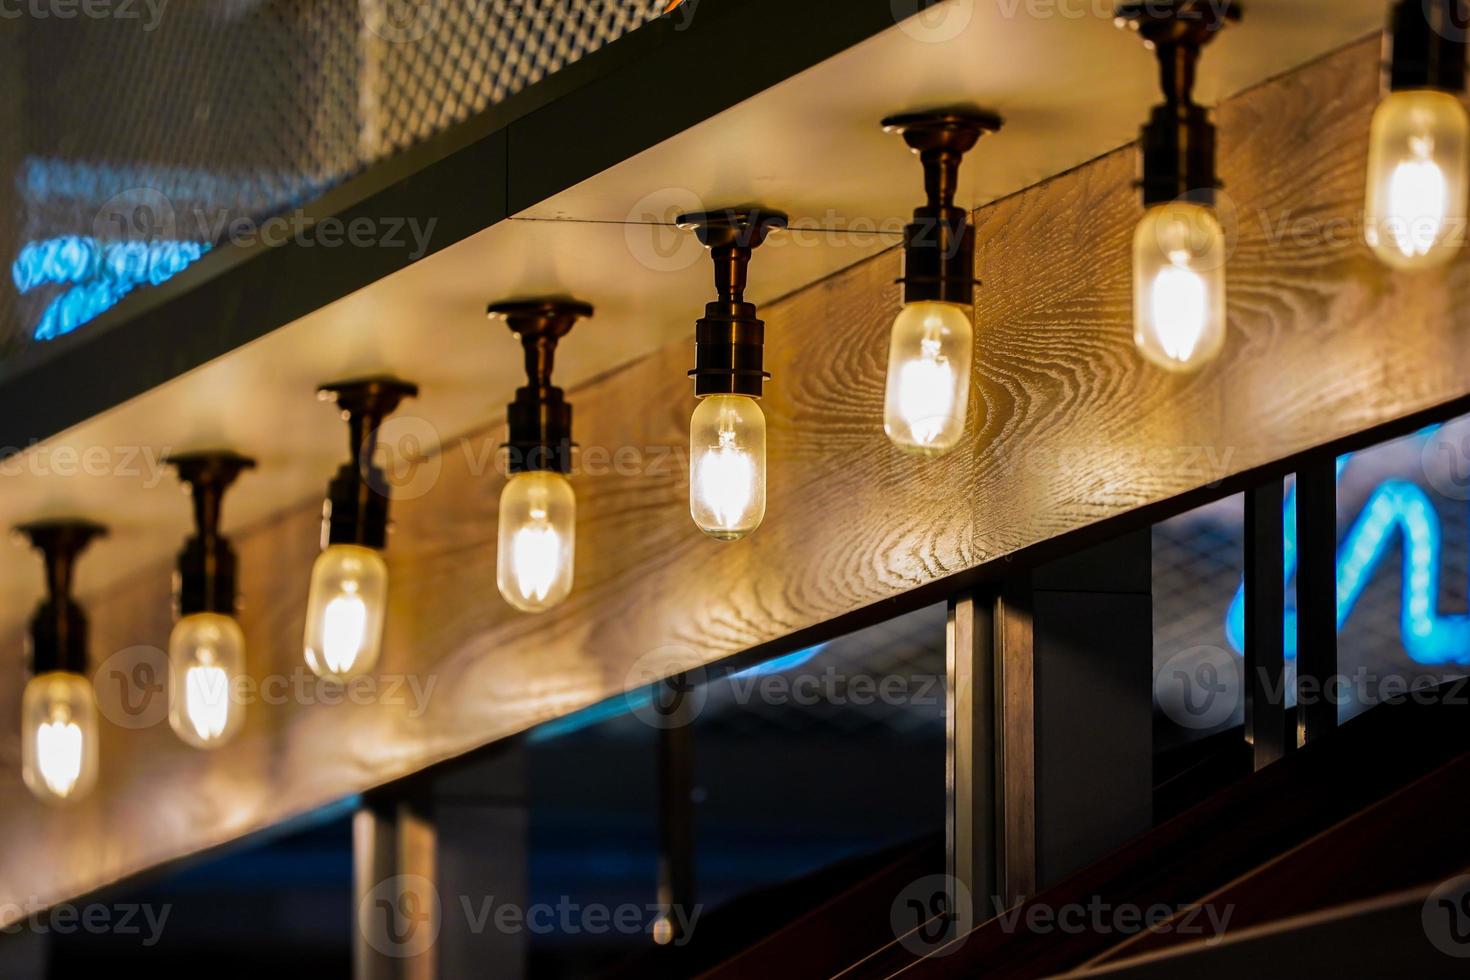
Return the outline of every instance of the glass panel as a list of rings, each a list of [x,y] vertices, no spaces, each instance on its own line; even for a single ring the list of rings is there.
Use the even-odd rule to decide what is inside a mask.
[[[1369,706],[1464,675],[1470,665],[1470,613],[1467,608],[1470,556],[1470,416],[1339,458],[1337,467],[1339,671],[1328,694],[1338,705],[1340,720],[1347,721]],[[1154,528],[1154,571],[1156,750],[1164,751],[1243,724],[1243,700],[1239,697],[1243,644],[1243,498],[1236,495],[1163,522]],[[1295,705],[1295,573],[1296,565],[1295,496],[1289,480],[1284,505],[1287,622],[1285,626],[1287,705]]]
[[[935,606],[744,670],[695,672],[686,690],[692,787],[694,912],[692,935],[676,949],[662,949],[656,941],[660,843],[660,741],[670,736],[665,685],[643,688],[534,730],[527,738],[529,877],[527,900],[534,906],[570,909],[524,939],[532,977],[571,977],[698,973],[785,925],[799,912],[865,879],[899,852],[931,845],[935,873],[941,872],[945,765],[945,607]],[[586,913],[604,910],[631,923],[594,933],[585,928]],[[464,846],[491,847],[482,823]],[[488,934],[464,940],[481,951],[501,940]]]
[[[1237,494],[1157,524],[1153,533],[1153,593],[1155,701],[1155,753],[1162,753],[1243,724],[1243,702],[1239,697],[1241,672],[1238,646],[1229,628],[1233,605],[1237,603],[1243,569],[1243,497]]]
[[[1340,459],[1338,518],[1339,717],[1344,720],[1384,700],[1464,675],[1470,662],[1470,617],[1467,613],[1467,562],[1470,521],[1466,521],[1470,498],[1470,419],[1462,418]]]
[[[788,882],[833,864],[944,831],[946,608],[937,605],[710,684],[710,696],[696,723],[699,808],[698,838],[701,897],[714,910],[744,894]]]

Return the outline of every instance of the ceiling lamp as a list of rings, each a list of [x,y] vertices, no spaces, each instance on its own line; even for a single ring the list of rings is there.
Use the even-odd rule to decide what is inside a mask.
[[[974,233],[967,210],[955,206],[960,161],[985,133],[999,130],[1002,120],[990,113],[949,110],[898,115],[883,121],[884,131],[901,134],[923,163],[927,204],[916,209],[904,237],[903,309],[892,327],[883,426],[893,444],[906,452],[929,456],[943,455],[955,447],[963,435],[968,404],[974,341],[972,322],[975,284]]]
[[[30,665],[32,676],[24,690],[21,707],[23,780],[39,800],[53,804],[74,802],[89,794],[98,776],[98,710],[91,681],[87,676],[87,620],[81,607],[72,596],[74,566],[80,554],[93,539],[107,533],[103,526],[80,520],[59,520],[25,524],[16,529],[44,556],[48,591],[30,623]]]
[[[1408,270],[1438,267],[1450,261],[1464,241],[1467,215],[1467,182],[1470,176],[1470,119],[1461,101],[1465,88],[1466,48],[1464,20],[1456,17],[1457,0],[1400,0],[1392,5],[1387,40],[1391,50],[1387,71],[1388,93],[1375,112],[1371,125],[1364,238],[1382,261],[1396,268]]]
[[[771,231],[785,228],[789,220],[784,213],[756,208],[735,208],[719,211],[681,215],[677,220],[679,227],[693,231],[712,255],[718,298],[706,305],[705,315],[696,322],[695,367],[691,372],[698,402],[690,424],[690,509],[695,523],[706,535],[728,541],[745,537],[762,523],[766,505],[766,422],[758,402],[769,374],[763,370],[764,323],[757,316],[756,306],[743,298],[752,251],[761,245]]]
[[[498,529],[497,585],[506,602],[525,612],[543,612],[565,599],[574,584],[575,496],[567,475],[571,469],[572,407],[551,380],[556,343],[570,331],[578,319],[594,314],[590,304],[567,300],[493,303],[488,309],[489,317],[502,319],[523,345],[527,385],[518,388],[507,411],[510,478],[501,494]]]
[[[318,396],[336,403],[349,427],[350,457],[330,483],[323,516],[323,549],[312,570],[304,640],[306,663],[320,677],[343,682],[372,670],[379,657],[386,613],[388,572],[381,552],[386,545],[389,503],[386,474],[375,462],[378,429],[404,398],[417,396],[417,386],[391,377],[375,377],[323,385]]]
[[[169,640],[169,721],[176,734],[189,745],[207,749],[223,745],[237,733],[244,721],[244,707],[237,702],[236,687],[245,667],[245,638],[236,617],[237,556],[219,529],[223,494],[243,470],[254,468],[255,461],[230,451],[182,454],[168,459],[192,494],[195,531],[179,554],[175,587],[177,621]]]
[[[1117,7],[1118,24],[1137,31],[1159,59],[1164,102],[1156,107],[1142,131],[1142,197],[1147,212],[1135,232],[1133,250],[1134,306],[1134,343],[1150,362],[1173,371],[1192,371],[1213,359],[1223,346],[1226,330],[1226,242],[1216,211],[1215,131],[1207,110],[1193,101],[1196,68],[1202,47],[1216,36],[1228,20],[1239,20],[1239,6],[1220,0],[1136,0]]]

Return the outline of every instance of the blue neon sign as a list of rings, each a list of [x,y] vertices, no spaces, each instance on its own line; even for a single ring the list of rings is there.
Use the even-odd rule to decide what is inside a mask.
[[[35,340],[50,340],[68,333],[109,309],[140,284],[159,285],[200,258],[209,247],[208,243],[170,240],[152,241],[103,242],[88,236],[66,235],[25,244],[11,265],[12,280],[22,294],[49,284],[69,286],[45,308],[34,332]]]
[[[1470,614],[1443,614],[1438,611],[1439,578],[1442,553],[1442,533],[1439,517],[1427,492],[1415,482],[1390,478],[1375,488],[1340,546],[1336,563],[1337,621],[1339,631],[1352,612],[1374,570],[1378,567],[1396,531],[1401,534],[1403,560],[1400,629],[1403,646],[1413,660],[1427,665],[1470,664]],[[1284,563],[1287,580],[1295,574],[1297,558],[1295,487],[1284,502]],[[1244,583],[1233,596],[1226,618],[1226,636],[1236,653],[1244,653]],[[1296,656],[1296,608],[1287,607],[1285,617],[1284,651],[1289,659]],[[1343,455],[1337,462],[1338,480],[1352,457]],[[1433,427],[1420,435],[1431,435]]]

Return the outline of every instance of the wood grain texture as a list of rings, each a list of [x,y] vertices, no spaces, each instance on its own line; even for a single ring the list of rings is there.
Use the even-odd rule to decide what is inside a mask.
[[[19,657],[0,678],[0,905],[60,901],[122,876],[228,841],[582,707],[639,682],[778,640],[1053,537],[1467,393],[1470,346],[1464,343],[1470,256],[1443,273],[1401,277],[1378,266],[1357,238],[1369,117],[1377,97],[1377,41],[1365,42],[1240,96],[1220,111],[1221,168],[1236,215],[1229,307],[1232,332],[1219,362],[1187,379],[1146,368],[1131,348],[1129,242],[1139,215],[1130,147],[978,211],[978,346],[970,439],[942,461],[917,461],[892,451],[880,428],[886,334],[898,307],[899,254],[891,251],[768,306],[770,488],[767,523],[748,540],[728,546],[698,536],[686,512],[690,345],[682,342],[573,392],[584,469],[573,477],[579,500],[577,585],[565,606],[542,618],[515,614],[495,594],[493,559],[500,478],[487,461],[501,436],[499,420],[445,450],[427,493],[414,481],[394,507],[397,527],[388,551],[393,594],[377,696],[327,704],[300,664],[307,575],[317,546],[318,501],[236,534],[252,678],[286,683],[287,695],[253,705],[238,741],[213,755],[184,748],[160,719],[161,692],[136,716],[111,708],[103,730],[103,780],[92,798],[71,811],[45,811],[23,790],[18,773]],[[162,567],[88,600],[101,688],[125,683],[168,639],[169,568]],[[1325,238],[1332,222],[1348,223],[1340,243]]]

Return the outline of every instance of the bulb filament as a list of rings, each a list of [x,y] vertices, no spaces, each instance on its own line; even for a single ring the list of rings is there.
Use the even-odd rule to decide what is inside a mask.
[[[1442,170],[1433,159],[1434,139],[1428,135],[1420,135],[1408,140],[1414,160],[1398,163],[1389,179],[1388,198],[1392,234],[1397,248],[1404,257],[1427,256],[1439,239],[1445,223],[1448,207],[1448,183]]]
[[[346,583],[344,594],[333,598],[326,606],[323,617],[323,656],[329,670],[335,673],[344,673],[350,670],[362,649],[366,635],[367,609],[363,600],[356,592],[356,583]]]
[[[698,475],[700,493],[721,527],[731,529],[740,527],[755,495],[756,467],[748,452],[738,444],[733,419],[729,414],[722,418],[718,436],[718,445],[710,447],[700,460]]]
[[[930,446],[943,434],[954,408],[955,377],[951,362],[942,352],[942,342],[939,335],[940,325],[935,317],[927,320],[919,358],[909,361],[902,366],[899,379],[898,408],[908,427],[910,436],[915,445]]]
[[[1189,361],[1204,334],[1208,313],[1208,287],[1204,279],[1188,266],[1189,253],[1183,249],[1169,252],[1170,265],[1158,272],[1152,287],[1152,315],[1164,353],[1172,359],[1182,363]]]
[[[211,740],[219,737],[224,731],[228,720],[229,704],[228,694],[229,680],[227,673],[223,668],[213,665],[212,651],[206,650],[201,653],[199,665],[189,667],[185,674],[185,709],[187,720],[201,740]]]
[[[512,547],[516,586],[525,600],[544,601],[556,582],[562,547],[561,537],[548,521],[548,511],[543,507],[532,507],[528,523],[515,532]]]
[[[42,723],[37,730],[37,749],[38,767],[43,780],[52,793],[59,797],[68,796],[80,778],[83,758],[83,736],[80,727],[71,720],[69,711],[63,706],[58,705],[53,708],[50,721]]]

